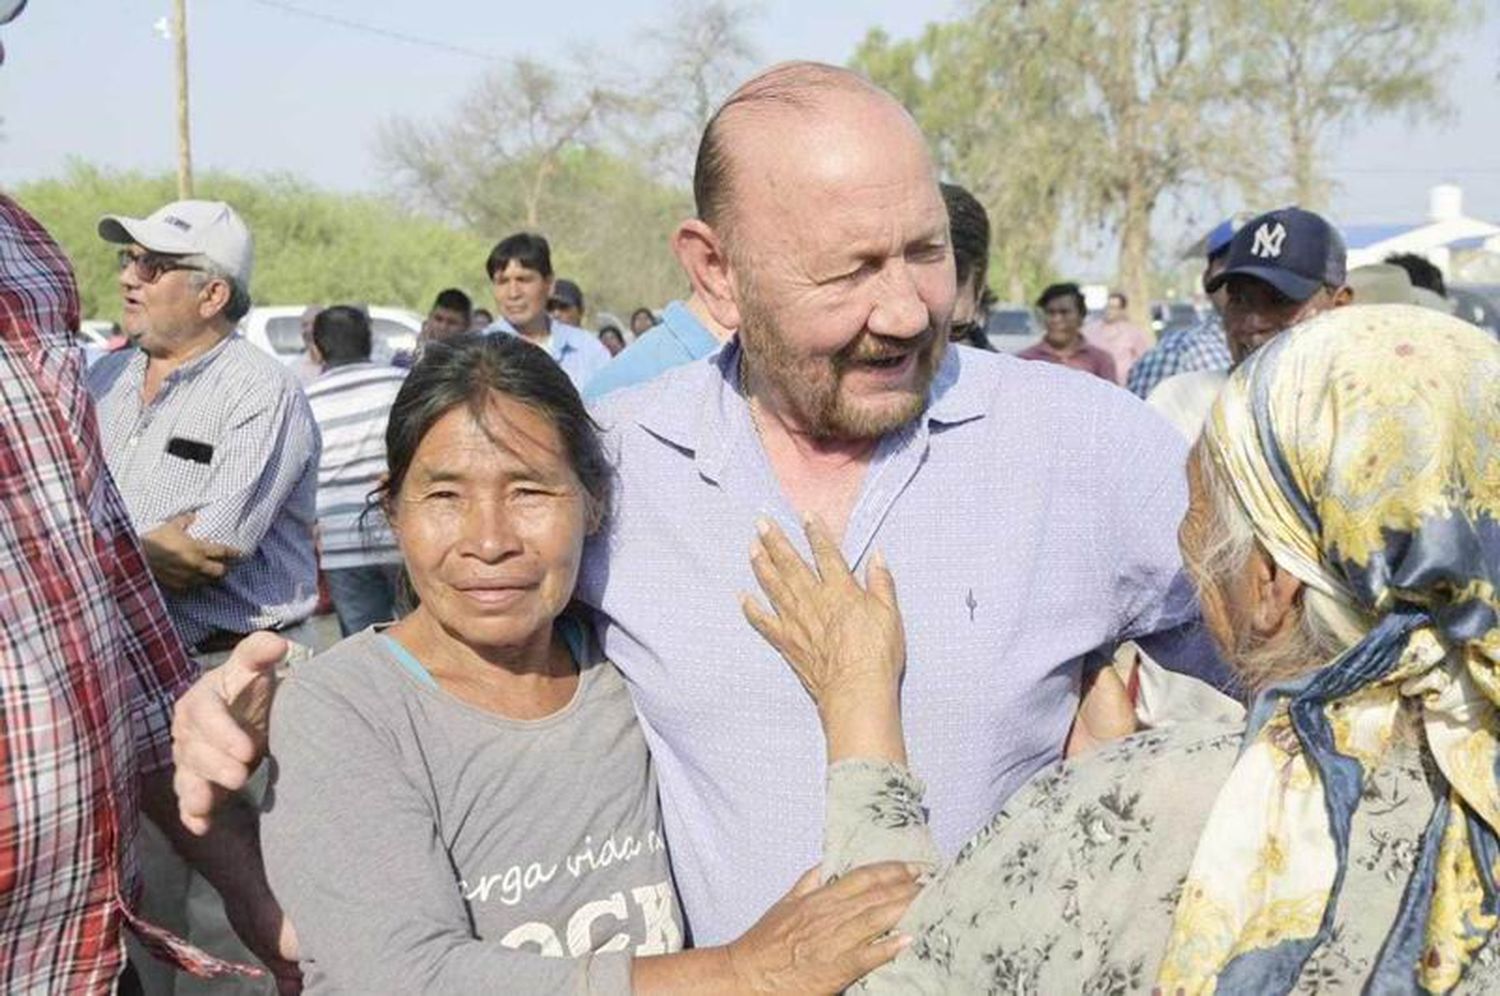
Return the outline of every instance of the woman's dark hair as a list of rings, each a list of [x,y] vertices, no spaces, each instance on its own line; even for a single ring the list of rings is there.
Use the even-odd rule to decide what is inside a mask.
[[[525,405],[547,419],[558,431],[571,466],[585,490],[591,518],[601,519],[608,509],[612,477],[598,430],[571,381],[546,351],[512,335],[463,334],[448,340],[429,343],[408,375],[391,409],[386,431],[387,479],[372,497],[376,502],[398,495],[421,440],[441,418],[458,406],[466,406],[482,426],[486,407],[495,393]]]
[[[650,308],[644,307],[639,307],[630,315],[630,323],[633,326],[637,317],[644,315],[649,320],[649,324],[653,326],[659,323],[656,315]]]

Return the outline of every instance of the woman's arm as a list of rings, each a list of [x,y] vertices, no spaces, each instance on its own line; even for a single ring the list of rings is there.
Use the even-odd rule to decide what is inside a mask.
[[[866,866],[836,882],[819,887],[817,869],[811,870],[743,936],[725,946],[635,959],[632,978],[637,996],[659,996],[839,993],[859,979],[892,959],[911,942],[909,937],[890,933],[917,893],[914,868],[897,862]]]

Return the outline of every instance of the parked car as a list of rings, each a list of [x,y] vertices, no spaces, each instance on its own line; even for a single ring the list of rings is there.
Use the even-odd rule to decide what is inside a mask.
[[[992,346],[1000,352],[1016,353],[1029,347],[1040,338],[1041,329],[1033,309],[1023,305],[997,304],[989,309],[986,320],[985,333]]]
[[[240,331],[248,341],[290,366],[298,363],[305,357],[305,345],[302,338],[301,317],[306,309],[305,305],[253,307],[240,323]],[[371,318],[372,332],[372,360],[387,364],[397,352],[413,350],[423,322],[422,316],[405,309],[388,307],[371,307],[366,309]]]
[[[1190,301],[1154,302],[1151,307],[1152,323],[1152,330],[1158,337],[1167,332],[1197,324],[1201,317],[1196,306]]]
[[[1448,287],[1448,297],[1454,306],[1454,314],[1458,317],[1488,330],[1500,339],[1500,285],[1464,285]]]
[[[128,342],[117,323],[99,319],[86,319],[81,321],[74,340],[83,348],[86,364],[91,366],[108,353],[127,347]]]

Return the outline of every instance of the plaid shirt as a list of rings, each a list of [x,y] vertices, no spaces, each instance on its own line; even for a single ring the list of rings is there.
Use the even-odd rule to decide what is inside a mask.
[[[102,457],[95,418],[83,383],[82,354],[70,341],[78,322],[78,297],[70,265],[46,232],[11,200],[0,194],[0,992],[111,992],[123,961],[121,927],[128,924],[154,950],[197,974],[215,975],[237,970],[140,921],[130,909],[140,890],[132,849],[138,821],[137,774],[169,767],[171,703],[193,680],[190,664],[168,618]]]
[[[1216,312],[1212,312],[1196,325],[1168,333],[1132,366],[1127,382],[1128,389],[1139,397],[1146,398],[1154,387],[1167,378],[1180,373],[1207,370],[1228,370],[1232,364],[1221,320]]]

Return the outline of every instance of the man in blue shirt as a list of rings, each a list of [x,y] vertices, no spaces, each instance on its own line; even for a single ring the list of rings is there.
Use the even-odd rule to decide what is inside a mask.
[[[518,335],[537,346],[546,349],[580,391],[611,358],[609,352],[591,332],[550,318],[547,308],[555,283],[548,241],[541,235],[522,232],[501,240],[489,254],[487,267],[499,316],[484,332]]]
[[[659,323],[644,333],[604,367],[588,384],[583,393],[586,401],[593,402],[613,391],[650,380],[669,369],[712,354],[732,333],[718,325],[695,295],[684,302],[673,301],[667,306]]]

